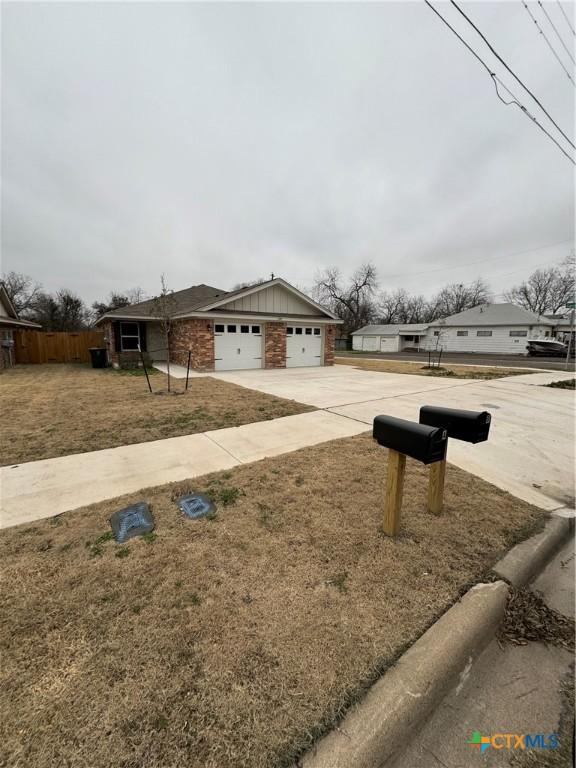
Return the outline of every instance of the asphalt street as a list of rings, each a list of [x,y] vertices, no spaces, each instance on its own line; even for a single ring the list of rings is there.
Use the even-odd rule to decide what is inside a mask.
[[[459,363],[473,365],[491,365],[498,366],[535,368],[547,370],[566,370],[566,359],[557,357],[529,357],[521,355],[487,355],[479,353],[452,353],[444,352],[441,357],[442,362],[455,364]],[[428,352],[409,352],[389,353],[337,351],[336,357],[368,358],[373,359],[422,362],[428,362]],[[575,371],[575,360],[571,359],[568,370]]]

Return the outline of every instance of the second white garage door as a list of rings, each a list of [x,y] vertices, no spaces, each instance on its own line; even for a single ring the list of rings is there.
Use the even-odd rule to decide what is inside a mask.
[[[215,362],[215,371],[246,369],[261,368],[263,353],[262,324],[243,324],[231,322],[214,325]]]
[[[293,367],[317,366],[321,365],[322,343],[322,330],[320,327],[308,326],[292,326],[288,325],[286,331],[287,335],[286,354],[286,367]]]

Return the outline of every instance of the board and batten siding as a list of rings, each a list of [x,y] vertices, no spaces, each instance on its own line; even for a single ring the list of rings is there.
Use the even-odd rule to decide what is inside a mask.
[[[310,305],[285,289],[281,286],[272,286],[229,302],[218,307],[218,312],[229,311],[258,312],[272,314],[310,315],[315,313]],[[319,318],[324,316],[318,312]]]
[[[474,352],[500,354],[517,354],[526,355],[526,347],[528,338],[544,337],[551,329],[545,326],[498,326],[460,328],[456,327],[442,328],[429,328],[426,336],[424,349],[429,350],[436,349],[438,337],[434,335],[434,331],[439,331],[441,335],[437,345],[446,352]],[[511,335],[511,332],[526,332],[526,336],[519,336]],[[490,336],[482,335],[478,336],[478,331],[483,332],[492,331]]]

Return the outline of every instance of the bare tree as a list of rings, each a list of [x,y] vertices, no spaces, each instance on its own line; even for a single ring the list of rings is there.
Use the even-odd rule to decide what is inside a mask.
[[[91,318],[89,311],[81,298],[68,289],[62,289],[53,294],[40,292],[35,296],[34,305],[27,313],[28,318],[40,324],[45,331],[77,331],[85,329],[89,326]]]
[[[235,291],[256,286],[268,281],[264,278],[260,277],[253,280],[245,282],[239,283],[233,286],[232,291]]]
[[[377,315],[374,299],[374,293],[377,287],[377,275],[375,266],[369,263],[360,266],[346,282],[342,276],[338,268],[329,268],[316,276],[313,291],[314,298],[320,303],[326,306],[343,320],[343,330],[349,333],[373,321]]]
[[[144,290],[139,286],[126,290],[124,293],[128,300],[130,305],[138,304],[142,302],[147,300],[149,297]]]
[[[31,277],[14,271],[10,271],[2,276],[2,281],[9,297],[17,313],[23,317],[28,317],[36,309],[38,301],[42,293],[42,286]]]
[[[400,319],[405,313],[405,308],[409,298],[407,292],[403,289],[398,289],[392,292],[388,292],[384,291],[379,297],[377,303],[377,309],[379,322],[383,324],[395,324],[405,321]]]
[[[95,321],[105,314],[116,309],[140,303],[147,298],[142,288],[137,287],[121,293],[111,292],[107,300],[100,302],[93,302],[91,306]]]
[[[161,277],[161,289],[160,293],[154,300],[154,315],[159,318],[162,333],[164,337],[167,354],[166,356],[167,366],[167,387],[169,393],[171,391],[170,364],[170,335],[172,327],[172,319],[176,311],[176,302],[172,290],[168,289],[164,273]]]
[[[450,284],[446,286],[432,299],[431,304],[437,317],[447,317],[472,308],[481,304],[489,302],[491,298],[491,292],[489,286],[483,278],[478,278],[471,284],[457,283]]]
[[[575,287],[575,268],[574,255],[566,257],[559,265],[543,269],[539,269],[532,273],[528,279],[519,285],[514,287],[504,295],[505,299],[539,315],[548,313],[555,314],[569,301],[573,300]]]

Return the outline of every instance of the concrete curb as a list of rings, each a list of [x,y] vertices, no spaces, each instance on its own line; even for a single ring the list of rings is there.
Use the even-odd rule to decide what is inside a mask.
[[[365,698],[351,710],[339,727],[322,739],[299,763],[305,768],[381,768],[399,752],[418,726],[454,685],[459,677],[461,684],[469,673],[475,657],[484,649],[503,617],[509,587],[502,581],[474,586],[431,627],[370,690]]]
[[[497,576],[516,587],[525,586],[539,573],[556,551],[568,538],[574,530],[574,512],[570,510],[559,510],[550,516],[542,532],[519,544],[512,548],[492,569]]]

